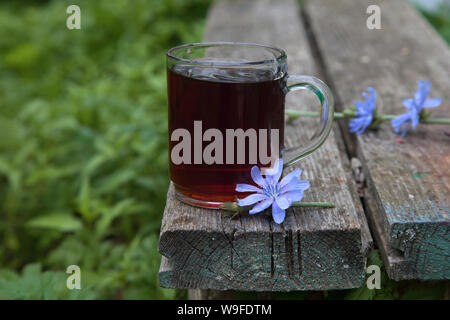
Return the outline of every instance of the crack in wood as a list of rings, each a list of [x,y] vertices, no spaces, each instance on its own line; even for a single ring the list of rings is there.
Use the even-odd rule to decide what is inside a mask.
[[[301,234],[299,233],[297,233],[297,244],[298,248],[297,249],[298,253],[297,257],[298,261],[298,265],[299,271],[298,270],[299,275],[302,275],[303,271],[302,260],[301,240]]]
[[[288,275],[291,276],[293,275],[294,261],[293,243],[293,239],[292,230],[289,230],[285,236],[285,248],[286,266]]]

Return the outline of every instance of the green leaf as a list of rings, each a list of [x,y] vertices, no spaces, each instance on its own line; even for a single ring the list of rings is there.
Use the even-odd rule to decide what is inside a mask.
[[[383,265],[383,263],[380,255],[379,250],[372,250],[369,255],[367,265],[376,265],[381,268]]]
[[[90,182],[88,177],[84,177],[81,186],[77,200],[78,204],[78,209],[80,213],[85,221],[90,222],[95,218],[95,212],[92,210],[91,205],[91,193]]]
[[[117,171],[103,179],[99,181],[98,186],[94,190],[96,195],[98,195],[112,192],[135,177],[135,171],[131,169],[123,169]]]
[[[376,293],[376,289],[368,289],[366,283],[364,283],[362,287],[352,290],[351,291],[345,298],[347,300],[373,300]]]
[[[28,227],[37,228],[42,228],[54,230],[62,232],[70,232],[79,230],[83,226],[80,220],[70,214],[60,213],[53,213],[55,214],[50,214],[36,217],[28,221],[27,224]]]
[[[5,299],[39,299],[41,290],[41,281],[40,276],[41,270],[41,266],[39,263],[27,264],[23,269],[22,275],[13,280],[5,278],[0,278],[0,298]]]
[[[121,201],[111,208],[107,208],[104,212],[103,211],[99,220],[96,224],[96,234],[100,236],[104,236],[107,230],[113,221],[115,219],[120,216],[138,213],[143,212],[149,209],[147,205],[145,204],[136,203],[134,199],[126,199]]]
[[[38,47],[30,43],[23,43],[9,50],[4,56],[4,62],[7,67],[16,68],[28,68],[32,67],[36,63],[37,63],[40,55],[40,51]]]
[[[78,168],[78,165],[71,165],[64,167],[54,167],[48,166],[41,169],[35,171],[26,179],[25,184],[33,184],[42,180],[52,180],[59,179],[64,177],[69,176],[77,172]]]

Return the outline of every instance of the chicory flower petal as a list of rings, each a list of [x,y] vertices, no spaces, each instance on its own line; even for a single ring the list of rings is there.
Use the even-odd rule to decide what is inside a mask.
[[[263,211],[272,205],[272,215],[275,222],[279,224],[283,222],[285,217],[285,210],[291,206],[293,202],[301,201],[303,197],[303,192],[311,186],[307,180],[298,180],[301,174],[301,169],[296,169],[287,175],[279,182],[283,168],[283,159],[278,159],[275,163],[274,167],[265,171],[265,179],[261,174],[259,168],[255,165],[251,170],[251,175],[254,181],[259,187],[246,184],[238,184],[235,191],[242,192],[255,192],[243,199],[238,199],[239,206],[249,206],[254,204],[253,208],[248,212],[254,214]]]
[[[362,94],[365,99],[364,101],[355,101],[354,103],[356,110],[356,117],[352,119],[349,123],[349,131],[352,133],[356,133],[359,135],[365,132],[367,128],[373,121],[373,117],[376,106],[376,91],[372,87],[368,87],[367,90],[369,92],[363,92]]]
[[[415,91],[414,98],[403,99],[403,106],[409,110],[405,113],[400,115],[391,121],[391,125],[396,133],[401,133],[402,136],[405,136],[408,128],[410,125],[414,131],[415,130],[420,120],[420,116],[421,112],[424,108],[431,108],[438,107],[441,103],[441,98],[435,98],[427,99],[429,93],[431,88],[431,82],[422,80],[417,82],[418,86],[418,90]]]

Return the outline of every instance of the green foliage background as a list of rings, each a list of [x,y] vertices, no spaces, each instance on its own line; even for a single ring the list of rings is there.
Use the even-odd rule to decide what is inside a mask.
[[[81,9],[81,30],[67,30],[66,25],[66,9],[74,1],[13,1],[0,3],[0,275],[0,298],[175,298],[175,291],[158,288],[157,279],[160,258],[157,252],[158,233],[168,185],[167,116],[165,66],[165,51],[175,45],[200,40],[209,1],[151,0],[77,1]],[[66,267],[73,264],[81,266],[83,290],[65,290]]]
[[[169,299],[184,297],[184,292],[161,289],[156,281],[160,258],[157,252],[158,233],[168,185],[167,114],[165,67],[165,51],[174,45],[200,41],[209,0],[152,0],[76,1],[81,8],[82,30],[67,30],[66,25],[66,8],[75,1],[58,0],[48,1],[29,0],[0,2],[0,299]],[[322,293],[320,297],[367,299],[404,297],[406,291],[394,283],[382,292],[360,289],[342,292]],[[82,290],[67,290],[65,269],[74,263],[82,269]],[[421,298],[443,294],[441,289],[431,291],[426,297],[420,283],[412,286]],[[309,293],[298,293],[281,297],[298,299],[311,297]],[[375,251],[372,258],[381,263]]]
[[[450,44],[450,5],[449,3],[443,4],[435,11],[429,11],[419,7],[417,8],[432,25],[445,40]]]

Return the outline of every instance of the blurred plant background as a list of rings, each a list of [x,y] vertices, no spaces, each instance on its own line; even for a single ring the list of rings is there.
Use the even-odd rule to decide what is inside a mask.
[[[409,0],[425,17],[450,45],[450,0]]]
[[[165,51],[173,45],[201,41],[209,0],[152,0],[76,1],[80,7],[82,29],[69,31],[66,27],[66,9],[74,1],[56,0],[0,1],[0,299],[169,299],[185,297],[185,292],[159,288],[157,280],[160,258],[157,252],[158,236],[168,183],[167,107],[165,69]],[[439,284],[430,289],[421,283],[399,285],[384,279],[389,284],[383,292],[361,289],[339,292],[321,293],[321,298],[401,298],[412,294],[419,298],[442,297],[443,290]],[[66,267],[74,264],[80,266],[82,274],[82,289],[69,291],[66,287]],[[427,15],[431,22],[449,38],[449,17]],[[311,293],[296,293],[284,298],[309,298]],[[375,250],[371,257],[375,263],[382,264]]]
[[[81,9],[81,30],[67,30],[66,25],[66,9],[73,1],[41,1],[31,0],[0,3],[0,220],[0,298],[174,298],[177,292],[158,288],[157,279],[160,257],[157,251],[158,234],[168,186],[167,113],[165,67],[165,51],[176,44],[200,41],[209,1],[166,1],[152,0],[76,1]],[[81,266],[83,290],[65,290],[66,267],[73,264]]]

